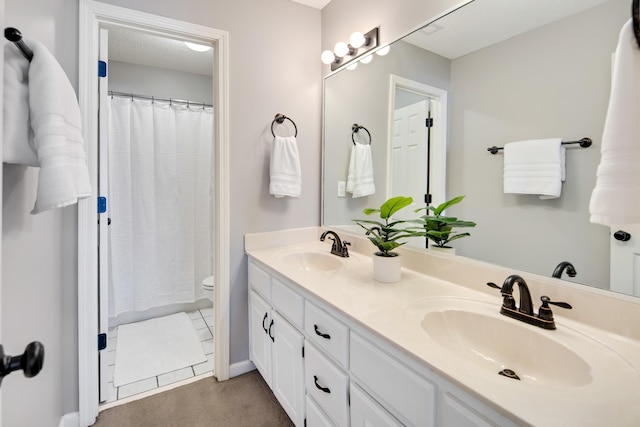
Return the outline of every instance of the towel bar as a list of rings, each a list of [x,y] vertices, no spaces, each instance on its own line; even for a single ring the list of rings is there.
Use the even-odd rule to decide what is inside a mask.
[[[593,141],[589,138],[584,137],[586,138],[583,138],[578,141],[564,141],[563,140],[562,145],[566,145],[579,144],[581,148],[586,148],[591,146]],[[497,154],[498,151],[504,149],[504,147],[501,147],[493,146],[486,149],[492,154]]]

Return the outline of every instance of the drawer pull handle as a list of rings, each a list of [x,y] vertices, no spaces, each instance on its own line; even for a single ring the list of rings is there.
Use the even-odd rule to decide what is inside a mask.
[[[266,311],[264,317],[262,321],[262,326],[265,333],[268,333],[268,331],[265,325],[265,321],[267,320],[268,314]]]
[[[326,339],[330,339],[331,337],[329,334],[323,333],[320,332],[318,326],[314,324],[314,329],[316,334],[321,337]]]
[[[272,319],[269,326],[268,330],[268,334],[273,343],[274,342],[275,342],[274,336],[271,333],[272,328],[274,324],[274,320]]]
[[[318,380],[317,376],[314,375],[314,381],[315,385],[317,388],[325,393],[331,393],[331,390],[327,387],[323,387],[318,384]]]

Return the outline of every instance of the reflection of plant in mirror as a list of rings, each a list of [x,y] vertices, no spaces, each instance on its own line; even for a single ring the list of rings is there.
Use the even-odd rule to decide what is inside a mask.
[[[368,216],[374,213],[378,213],[383,222],[372,220],[353,220],[366,231],[367,238],[380,250],[375,254],[379,256],[390,257],[397,256],[397,253],[390,252],[406,242],[398,242],[399,239],[417,236],[423,236],[424,232],[421,230],[399,228],[398,226],[409,221],[402,220],[392,221],[391,216],[403,208],[410,205],[413,201],[412,197],[397,196],[389,199],[383,203],[379,209],[367,208],[362,211]]]
[[[416,212],[423,210],[432,211],[433,215],[428,214],[421,217],[423,219],[415,221],[422,224],[424,231],[424,235],[438,247],[449,247],[448,243],[454,240],[465,237],[470,236],[470,233],[461,233],[455,234],[452,228],[459,227],[475,227],[476,223],[469,221],[464,221],[454,217],[449,217],[442,215],[442,212],[449,207],[459,203],[463,200],[465,196],[458,196],[435,207],[431,206],[424,208],[417,209]]]

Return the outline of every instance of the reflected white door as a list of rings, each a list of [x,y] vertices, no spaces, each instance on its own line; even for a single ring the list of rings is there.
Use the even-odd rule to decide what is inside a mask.
[[[396,219],[404,219],[415,218],[415,210],[425,206],[424,198],[428,191],[427,185],[429,173],[428,150],[428,138],[426,122],[428,115],[429,101],[426,99],[405,107],[399,108],[394,111],[392,146],[392,163],[391,196],[409,196],[413,198],[413,204],[395,214]],[[408,245],[424,248],[425,244],[424,239],[415,238],[407,241]]]
[[[610,254],[610,289],[614,291],[636,296],[640,296],[640,224],[631,226],[611,227]]]
[[[99,145],[99,196],[107,199],[105,212],[99,213],[99,247],[98,251],[99,257],[98,300],[99,313],[98,326],[98,334],[108,334],[108,281],[109,277],[108,258],[109,249],[108,244],[109,205],[108,196],[108,148],[108,107],[107,103],[108,77],[105,69],[104,76],[99,77],[99,133],[98,137]],[[109,392],[108,381],[108,348],[99,351],[99,402],[107,401]],[[108,64],[108,30],[100,29],[100,38],[99,60],[105,64]]]

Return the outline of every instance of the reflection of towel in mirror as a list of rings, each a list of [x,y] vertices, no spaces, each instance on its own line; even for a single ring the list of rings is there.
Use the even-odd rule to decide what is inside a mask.
[[[301,193],[301,170],[297,143],[295,137],[285,137],[275,136],[271,147],[270,168],[270,180],[269,193],[278,198],[287,196],[292,197],[299,197]]]
[[[3,162],[40,167],[37,189],[37,197],[32,214],[77,203],[78,199],[91,195],[90,179],[87,166],[84,142],[81,131],[81,117],[75,93],[64,71],[53,56],[41,42],[25,39],[25,43],[32,49],[34,55],[31,62],[24,58],[15,45],[9,43],[5,45],[4,84],[4,137]]]
[[[503,181],[504,193],[525,194],[537,194],[542,199],[558,198],[561,194],[562,184],[565,178],[565,148],[561,143],[561,138],[544,139],[521,141],[505,144],[504,149],[504,172]]]
[[[591,196],[590,205],[590,222],[611,226],[635,224],[640,223],[640,75],[640,50],[637,44],[632,27],[632,23],[630,19],[623,27],[620,33],[614,63],[611,92],[602,139],[600,164],[597,169],[596,184]]]
[[[353,198],[357,198],[374,194],[375,192],[371,146],[363,144],[354,144],[352,148],[347,179],[346,190],[351,193]]]

